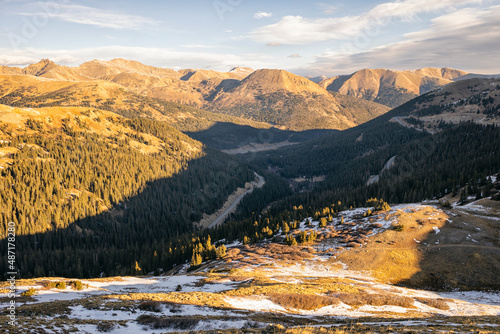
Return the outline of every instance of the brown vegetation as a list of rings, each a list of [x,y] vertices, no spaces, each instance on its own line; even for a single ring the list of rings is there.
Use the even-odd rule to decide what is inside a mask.
[[[276,293],[272,293],[267,296],[271,299],[270,300],[279,305],[287,309],[294,309],[311,310],[320,308],[326,306],[331,305],[338,304],[338,301],[334,298],[328,296],[324,296],[315,294],[296,294]]]

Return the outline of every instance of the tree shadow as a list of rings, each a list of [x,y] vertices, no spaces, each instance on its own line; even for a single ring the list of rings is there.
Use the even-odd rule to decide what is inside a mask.
[[[338,130],[319,129],[302,131],[298,132],[297,131],[281,130],[277,128],[260,129],[245,125],[240,125],[232,123],[222,122],[217,122],[208,129],[197,132],[185,132],[192,138],[200,141],[204,144],[215,149],[222,150],[234,149],[251,144],[272,144],[286,141],[293,142],[301,142],[338,132]]]
[[[470,215],[456,208],[445,211],[449,217],[445,224],[427,235],[425,239],[421,241],[419,252],[419,264],[420,270],[408,279],[399,283],[406,286],[443,291],[470,290],[500,290],[500,282],[498,275],[500,268],[500,246],[498,242],[498,223],[494,220],[475,215]]]
[[[139,193],[116,205],[110,210],[97,215],[83,218],[72,222],[67,228],[29,235],[17,236],[15,242],[16,259],[15,264],[19,271],[19,278],[51,276],[76,277],[94,277],[116,275],[144,274],[159,268],[168,268],[176,264],[183,264],[191,253],[191,238],[196,229],[192,224],[201,218],[203,213],[212,213],[221,207],[229,194],[246,182],[254,179],[254,173],[243,163],[220,152],[207,149],[207,154],[200,158],[189,161],[187,168],[169,178],[163,178],[148,182]],[[8,263],[7,255],[0,258],[0,265],[4,270],[2,278],[6,278]],[[8,239],[2,239],[0,244],[3,249],[7,249]],[[141,270],[136,270],[136,261]]]

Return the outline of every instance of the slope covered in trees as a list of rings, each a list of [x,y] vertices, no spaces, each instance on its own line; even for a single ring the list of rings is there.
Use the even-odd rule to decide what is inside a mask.
[[[192,222],[199,220],[203,214],[215,212],[236,188],[253,179],[254,175],[245,165],[222,153],[203,148],[201,144],[162,122],[145,119],[124,119],[111,113],[94,110],[70,109],[69,116],[65,108],[32,110],[36,116],[23,119],[25,110],[5,107],[4,115],[11,113],[2,123],[2,151],[7,154],[0,177],[0,224],[2,228],[2,245],[6,240],[7,223],[13,221],[16,226],[17,261],[23,277],[35,275],[96,276],[100,274],[132,274],[130,261],[138,261],[143,270],[160,267],[155,261],[161,258],[164,266],[172,265],[176,259],[175,254],[182,254],[186,251],[181,243],[177,249],[173,242],[181,236],[189,236],[194,230]]]

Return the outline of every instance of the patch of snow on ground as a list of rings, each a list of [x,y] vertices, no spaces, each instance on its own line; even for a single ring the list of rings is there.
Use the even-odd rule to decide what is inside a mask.
[[[384,312],[403,313],[407,313],[407,308],[391,305],[376,306],[368,305],[364,305],[360,307],[359,306],[358,311],[365,312]]]
[[[67,317],[71,318],[78,319],[86,320],[84,319],[101,320],[117,320],[115,321],[124,320],[130,320],[135,319],[141,314],[133,313],[129,310],[125,311],[119,310],[105,310],[87,309],[81,305],[77,306],[70,306],[71,314]]]
[[[111,320],[115,321],[128,320],[134,320],[139,316],[143,314],[162,316],[171,316],[175,315],[190,316],[230,316],[239,317],[237,313],[226,310],[222,310],[192,305],[179,305],[175,309],[165,306],[162,308],[162,312],[149,312],[137,310],[137,309],[133,312],[130,310],[109,310],[87,309],[83,306],[79,305],[77,306],[70,306],[71,313],[68,317],[70,318],[86,320],[90,319],[97,320]]]
[[[341,302],[337,305],[326,306],[316,310],[307,311],[303,311],[299,312],[303,315],[318,316],[326,316],[349,317],[361,317],[370,316],[374,315],[368,312],[367,312],[354,309],[350,306]]]
[[[487,305],[495,306],[500,308],[500,291],[489,292],[479,291],[459,291],[457,292],[445,292],[439,293],[439,296],[443,298],[448,298],[460,300],[471,303],[479,303]]]
[[[267,299],[256,297],[258,298],[238,297],[226,297],[225,301],[234,308],[252,311],[257,311],[261,312],[264,311],[283,312],[287,312],[286,309],[278,305]]]

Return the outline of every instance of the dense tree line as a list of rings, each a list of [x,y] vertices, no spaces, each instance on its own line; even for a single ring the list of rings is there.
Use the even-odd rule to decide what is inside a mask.
[[[337,141],[325,142],[322,149],[325,154],[318,155],[305,153],[313,150],[308,144],[304,144],[304,150],[288,151],[288,156],[280,152],[281,160],[269,153],[260,159],[261,163],[280,163],[279,172],[288,177],[318,173],[322,169],[316,170],[313,166],[317,164],[324,166],[328,173],[325,181],[317,185],[312,192],[293,195],[274,207],[275,213],[299,205],[310,207],[312,211],[340,201],[347,207],[363,205],[368,198],[375,197],[383,198],[392,203],[413,202],[437,198],[449,193],[456,193],[462,187],[469,185],[469,193],[476,194],[479,183],[484,183],[487,175],[496,175],[500,170],[500,152],[497,147],[500,140],[500,129],[494,125],[484,126],[468,122],[447,129],[435,135],[427,134],[389,124],[380,128],[378,133],[369,133],[376,138],[370,140],[379,149],[366,151],[355,147],[363,145],[357,141],[346,142],[344,138],[336,137]],[[380,181],[367,186],[368,176],[381,173]],[[395,163],[393,167],[381,172],[385,164],[391,157],[395,157]],[[294,160],[299,162],[293,165]],[[304,160],[310,163],[304,164]]]
[[[15,137],[9,145],[22,148],[13,158],[13,165],[1,171],[0,190],[1,223],[3,236],[9,221],[15,222],[18,237],[16,241],[17,261],[22,277],[54,275],[73,277],[94,277],[103,273],[107,275],[136,274],[135,261],[142,272],[185,262],[186,257],[191,256],[190,241],[195,228],[192,223],[200,219],[203,213],[211,213],[220,208],[228,195],[246,182],[254,179],[254,175],[245,165],[222,153],[206,149],[197,153],[190,152],[186,145],[200,146],[188,137],[159,122],[141,119],[123,121],[126,125],[138,131],[153,134],[164,141],[165,149],[155,154],[143,154],[120,139],[109,140],[95,134],[83,132],[48,133]],[[1,257],[0,266],[6,267],[6,257]]]

